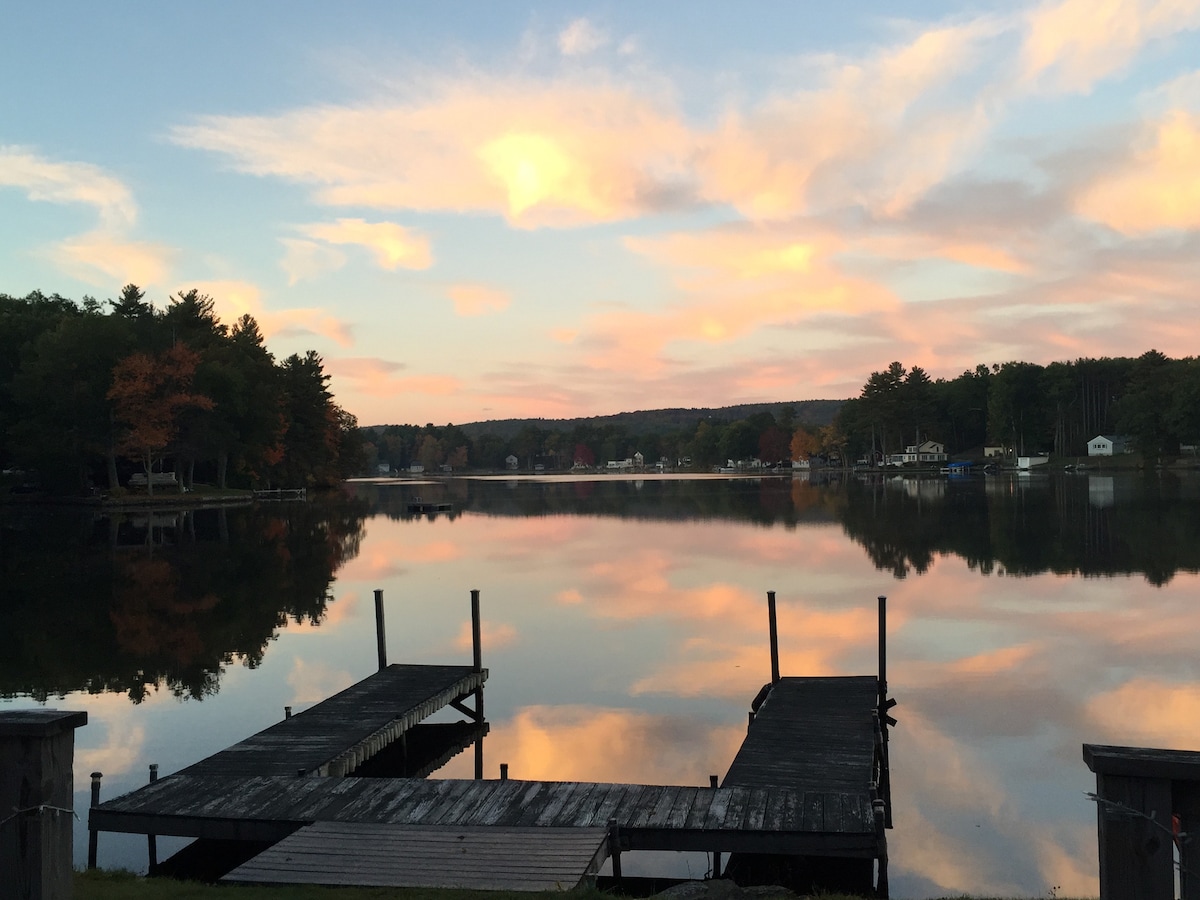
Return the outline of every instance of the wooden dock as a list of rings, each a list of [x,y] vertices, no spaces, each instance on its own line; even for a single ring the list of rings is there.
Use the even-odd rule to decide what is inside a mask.
[[[754,701],[748,734],[720,786],[652,785],[482,779],[481,745],[477,743],[476,780],[427,780],[417,777],[369,777],[389,770],[381,753],[422,729],[443,729],[459,743],[485,732],[478,630],[478,592],[472,592],[476,660],[473,666],[386,666],[380,638],[380,671],[334,696],[180,772],[92,808],[89,829],[275,845],[227,874],[230,881],[411,886],[510,887],[517,889],[557,889],[589,883],[609,857],[619,879],[621,853],[646,850],[712,853],[717,874],[722,854],[730,854],[728,872],[750,884],[785,865],[789,879],[834,890],[861,889],[887,895],[885,826],[890,815],[887,764],[887,709],[884,652],[884,600],[880,598],[880,676],[780,678],[771,593],[772,680]],[[446,705],[458,709],[470,720],[454,726],[421,725],[421,720]],[[433,739],[427,761],[405,768],[405,775],[425,774],[441,757]],[[381,597],[377,591],[377,622],[382,623]]]
[[[476,671],[470,666],[390,665],[328,699],[187,768],[180,775],[229,775],[244,776],[281,775],[340,776],[350,773],[436,711],[472,696],[486,682],[487,670]]]

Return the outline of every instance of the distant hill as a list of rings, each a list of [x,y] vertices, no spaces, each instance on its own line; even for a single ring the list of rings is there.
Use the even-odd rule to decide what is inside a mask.
[[[624,412],[615,415],[566,419],[511,419],[491,420],[459,425],[463,432],[473,438],[483,434],[493,434],[505,439],[513,437],[525,426],[532,425],[544,430],[567,431],[584,424],[594,426],[617,425],[638,433],[662,433],[684,428],[693,428],[700,419],[709,418],[718,421],[732,422],[763,412],[771,412],[777,419],[785,406],[793,409],[793,422],[819,426],[831,424],[845,400],[805,400],[801,401],[747,404],[715,408],[678,408]]]

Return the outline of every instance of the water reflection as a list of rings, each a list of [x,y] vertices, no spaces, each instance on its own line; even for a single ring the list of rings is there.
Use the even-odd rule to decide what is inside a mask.
[[[366,505],[349,497],[321,505],[293,504],[225,509],[141,512],[101,516],[67,509],[37,514],[7,512],[0,520],[0,570],[3,574],[6,627],[0,634],[0,696],[28,695],[40,699],[73,691],[125,692],[136,704],[161,687],[178,696],[201,698],[216,693],[227,666],[236,660],[251,668],[260,665],[268,643],[287,620],[317,624],[324,618],[335,571],[358,551]]]
[[[0,684],[9,693],[119,690],[160,682],[203,703],[180,703],[165,689],[133,707],[123,693],[70,698],[59,706],[88,709],[76,771],[105,770],[107,797],[144,781],[148,761],[171,772],[274,722],[285,704],[301,708],[370,673],[374,666],[372,589],[386,591],[389,656],[398,662],[468,662],[468,590],[483,590],[484,665],[489,666],[487,775],[506,761],[513,777],[701,784],[725,770],[744,731],[748,701],[767,678],[765,590],[778,591],[782,670],[789,674],[864,674],[875,669],[874,596],[890,595],[889,682],[899,702],[892,752],[896,829],[890,837],[893,892],[898,896],[1096,894],[1095,812],[1084,795],[1094,784],[1079,755],[1083,741],[1200,748],[1200,676],[1194,654],[1200,558],[1200,495],[1195,477],[1124,476],[947,480],[707,480],[483,481],[355,486],[362,508],[264,508],[229,522],[225,543],[216,524],[164,526],[157,539],[129,524],[129,547],[113,547],[108,526],[60,520],[51,540],[18,523],[3,531],[4,604],[19,625],[0,636]],[[144,868],[144,841],[123,845],[105,835],[101,862]],[[454,504],[449,514],[412,516],[406,502],[413,495]],[[444,774],[470,778],[474,762],[469,755],[453,760]],[[194,661],[181,668],[167,659],[178,648]],[[219,678],[220,695],[205,693],[206,678]],[[241,653],[258,669],[227,664]]]

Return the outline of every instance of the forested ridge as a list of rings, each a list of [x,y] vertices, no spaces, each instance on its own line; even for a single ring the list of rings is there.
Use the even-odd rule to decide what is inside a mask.
[[[659,461],[702,469],[730,461],[756,459],[766,465],[814,457],[849,463],[861,459],[879,461],[927,439],[943,443],[949,455],[980,456],[985,446],[1001,446],[1014,456],[1046,452],[1065,457],[1086,456],[1088,441],[1103,433],[1129,437],[1146,460],[1177,456],[1181,444],[1195,444],[1200,437],[1200,359],[1171,359],[1153,349],[1135,358],[1086,358],[1043,365],[1021,362],[977,366],[952,379],[933,379],[919,366],[908,368],[898,361],[870,375],[857,398],[694,410],[669,409],[572,420],[507,420],[447,426],[387,425],[363,429],[369,467],[381,462],[396,470],[420,464],[428,472],[437,467],[503,469],[509,456],[524,470],[540,464],[550,470],[599,465],[641,454],[648,468]]]
[[[165,309],[157,309],[132,283],[106,305],[88,296],[81,302],[36,291],[21,299],[0,293],[0,463],[6,469],[22,469],[20,488],[34,486],[60,493],[117,490],[136,472],[175,471],[179,491],[201,480],[219,487],[316,486],[333,484],[362,468],[361,445],[356,419],[334,402],[320,357],[313,351],[277,362],[266,346],[256,320],[245,314],[230,326],[218,321],[212,298],[193,290],[171,297]]]

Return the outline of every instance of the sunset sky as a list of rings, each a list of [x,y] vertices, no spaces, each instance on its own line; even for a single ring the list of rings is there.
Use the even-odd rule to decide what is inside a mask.
[[[312,348],[322,354],[337,400],[365,424],[598,415],[634,409],[855,396],[869,374],[896,359],[949,378],[978,363],[1140,354],[1153,347],[1171,356],[1193,355],[1200,293],[1200,0],[1071,0],[1042,3],[479,3],[475,4],[289,3],[12,3],[5,6],[0,62],[0,292],[113,298],[132,281],[158,304],[193,286],[212,296],[224,322],[252,312],[277,357]]]

